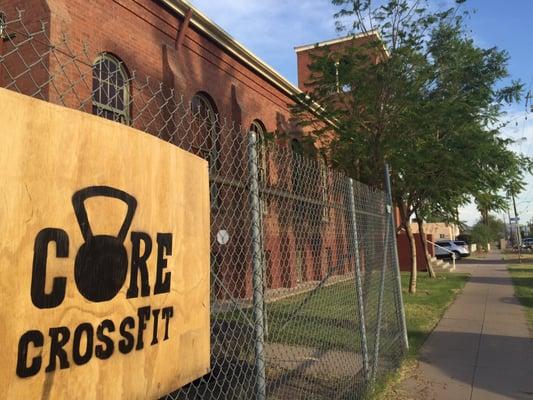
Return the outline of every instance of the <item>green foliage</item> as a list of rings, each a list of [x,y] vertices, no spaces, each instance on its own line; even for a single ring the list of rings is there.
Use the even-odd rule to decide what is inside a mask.
[[[508,53],[496,48],[480,48],[474,42],[465,26],[461,0],[455,6],[443,11],[432,11],[426,1],[388,0],[377,5],[370,0],[332,0],[339,9],[336,15],[339,30],[349,33],[378,31],[368,42],[358,41],[343,48],[321,48],[312,56],[311,77],[307,91],[293,109],[293,114],[300,125],[310,127],[314,138],[326,144],[326,151],[333,164],[358,180],[376,186],[381,184],[383,163],[388,162],[391,168],[394,201],[404,208],[404,224],[414,212],[422,219],[441,214],[449,222],[457,219],[456,209],[473,198],[481,201],[491,199],[482,205],[485,215],[504,206],[501,191],[507,190],[510,181],[515,189],[522,184],[524,171],[530,167],[530,160],[511,151],[508,146],[514,142],[499,136],[504,104],[520,99],[522,84],[516,81],[502,87],[502,80],[507,78]],[[316,107],[317,102],[321,107],[318,115],[309,115],[309,107]],[[325,118],[332,123],[323,124]]]
[[[488,243],[501,239],[505,236],[505,223],[491,215],[488,215],[487,218],[483,218],[476,223],[472,228],[470,234],[472,243],[476,243],[486,248]]]
[[[311,77],[306,91],[292,111],[296,122],[310,130],[314,139],[319,141],[333,164],[351,176],[372,186],[381,185],[384,162],[390,165],[393,199],[400,211],[400,223],[406,230],[411,242],[415,240],[409,233],[409,221],[414,213],[421,221],[441,214],[448,222],[457,221],[457,208],[475,198],[485,220],[490,212],[505,207],[501,192],[518,189],[523,185],[523,172],[530,168],[530,160],[511,151],[509,147],[514,141],[500,137],[505,104],[520,99],[523,84],[517,81],[503,86],[502,81],[508,78],[508,53],[496,48],[482,48],[476,45],[464,21],[463,1],[457,1],[453,7],[443,11],[434,11],[425,0],[385,0],[377,3],[370,0],[331,0],[338,8],[336,15],[338,29],[349,34],[366,33],[365,37],[346,42],[344,46],[318,48],[311,56]],[[416,291],[416,257],[412,257],[410,292]]]
[[[345,281],[323,288],[300,309],[300,306],[309,294],[304,293],[270,303],[267,308],[268,328],[267,341],[271,343],[282,343],[309,347],[310,346],[330,350],[361,351],[360,342],[354,339],[354,328],[359,325],[353,281]],[[415,355],[424,341],[443,315],[446,309],[466,282],[470,275],[454,273],[443,273],[436,279],[431,279],[425,276],[419,277],[419,290],[417,294],[404,296],[407,328],[410,345],[410,355]],[[251,308],[217,314],[218,321],[227,321],[244,325],[253,320],[253,310]],[[375,326],[377,313],[369,313],[366,317],[367,326]],[[405,292],[409,283],[409,275],[402,272],[402,286]],[[383,323],[390,323],[384,319]]]

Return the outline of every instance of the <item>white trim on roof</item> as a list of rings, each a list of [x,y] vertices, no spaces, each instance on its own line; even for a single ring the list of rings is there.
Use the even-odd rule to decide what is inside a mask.
[[[166,5],[173,10],[184,16],[190,8],[193,12],[190,23],[200,30],[247,66],[256,72],[280,90],[290,96],[300,95],[302,91],[287,80],[265,62],[250,51],[215,23],[197,9],[186,0],[160,0],[160,2]]]
[[[299,88],[295,86],[266,63],[236,40],[229,34],[186,0],[160,0],[158,1],[184,17],[190,9],[193,11],[190,22],[194,26],[239,60],[245,65],[257,73],[267,81],[274,85],[278,89],[298,101],[302,101],[297,97],[303,93]],[[323,110],[322,106],[314,102],[310,106],[310,111],[320,114]],[[362,37],[366,35],[376,34],[380,39],[379,32],[370,31],[356,36],[357,37]],[[336,124],[327,118],[325,121],[336,127]],[[348,38],[354,38],[353,35]]]
[[[360,38],[374,35],[379,38],[380,35],[378,30],[373,30],[362,33],[355,34],[335,39],[304,45],[294,47],[295,52],[299,52],[319,47],[327,46],[336,44],[356,39]]]

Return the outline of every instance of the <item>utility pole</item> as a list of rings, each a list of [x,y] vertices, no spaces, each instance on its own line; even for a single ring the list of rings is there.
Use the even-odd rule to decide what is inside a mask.
[[[513,227],[511,219],[510,209],[509,205],[507,208],[508,220],[509,229],[508,233],[509,235],[509,239],[511,243],[512,247],[514,247],[515,243],[515,236],[513,232]]]
[[[507,223],[505,216],[505,214],[501,214],[503,215],[502,220],[504,224],[504,237],[507,243],[509,240],[509,239]]]
[[[512,197],[514,212],[516,225],[517,227],[517,233],[518,249],[519,259],[519,263],[521,263],[521,235],[519,221],[517,211],[515,198],[514,193],[511,193]]]

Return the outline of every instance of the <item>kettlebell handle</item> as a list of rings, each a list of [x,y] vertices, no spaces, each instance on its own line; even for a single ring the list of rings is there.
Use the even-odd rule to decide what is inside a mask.
[[[72,202],[76,217],[81,230],[81,232],[85,242],[89,241],[93,236],[84,202],[89,198],[101,196],[113,198],[121,200],[125,202],[127,206],[127,211],[126,216],[117,236],[120,241],[124,242],[132,221],[138,203],[134,197],[123,191],[107,186],[91,186],[80,190],[75,193],[72,198]]]

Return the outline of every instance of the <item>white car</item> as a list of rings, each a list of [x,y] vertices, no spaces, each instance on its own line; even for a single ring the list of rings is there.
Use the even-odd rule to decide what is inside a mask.
[[[441,240],[436,242],[435,251],[435,258],[452,258],[452,254],[455,254],[455,258],[459,259],[463,257],[468,257],[470,254],[467,243],[463,241],[445,240]]]
[[[529,237],[522,239],[522,248],[526,249],[527,250],[532,250],[533,248],[533,238]]]

